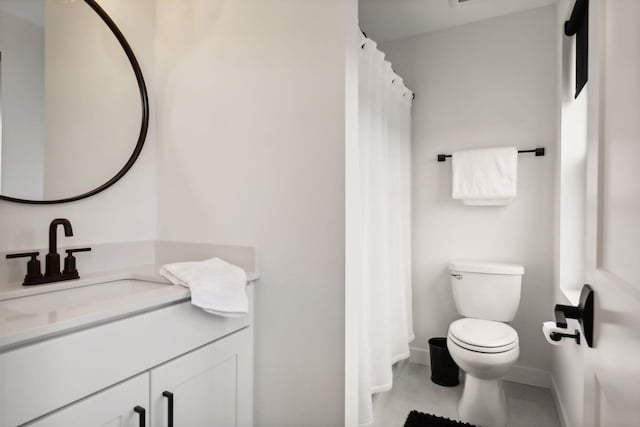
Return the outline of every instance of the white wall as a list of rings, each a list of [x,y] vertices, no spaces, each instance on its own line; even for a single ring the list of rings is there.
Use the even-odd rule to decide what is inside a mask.
[[[154,117],[152,117],[151,131],[140,158],[129,173],[113,187],[100,194],[89,199],[68,204],[45,206],[22,205],[0,201],[0,251],[17,251],[38,247],[46,247],[48,243],[48,224],[54,217],[66,217],[70,219],[74,227],[75,236],[71,238],[61,238],[60,245],[77,244],[90,244],[125,241],[150,240],[156,238],[156,173]],[[139,60],[150,89],[153,90],[155,57],[155,17],[154,0],[141,0],[133,2],[126,0],[104,0],[99,3],[107,10],[126,36]],[[81,123],[77,126],[89,126]]]
[[[548,372],[551,367],[551,347],[544,341],[540,323],[551,318],[553,306],[553,259],[554,171],[556,151],[556,15],[554,6],[542,8],[383,44],[382,49],[410,88],[417,93],[413,109],[413,245],[414,327],[416,335],[414,359],[426,358],[427,338],[435,336],[445,336],[450,322],[458,318],[451,293],[447,264],[451,259],[474,259],[512,262],[525,265],[521,303],[517,316],[512,324],[519,333],[521,354],[511,378],[548,387]],[[451,163],[436,163],[436,155],[461,149],[493,146],[514,146],[523,149],[545,146],[546,157],[520,156],[518,167],[518,196],[508,207],[467,207],[451,199]]]
[[[363,293],[362,266],[362,228],[359,223],[361,216],[361,194],[359,128],[359,84],[360,30],[353,24],[351,31],[347,30],[345,76],[345,256],[345,400],[345,427],[356,427],[359,421],[359,385],[360,373],[359,364],[360,318]],[[357,21],[358,11],[358,2],[350,2],[347,12],[348,20]]]
[[[355,18],[347,22],[349,3],[341,0],[300,1],[296,0],[214,0],[158,0],[157,22],[159,169],[158,229],[160,239],[247,245],[258,247],[260,281],[256,287],[255,360],[255,418],[257,426],[339,426],[344,424],[345,214],[345,41],[348,25],[355,26]]]
[[[0,151],[0,189],[4,195],[40,199],[43,194],[44,134],[44,32],[43,27],[0,9]],[[33,2],[37,8],[37,2]]]

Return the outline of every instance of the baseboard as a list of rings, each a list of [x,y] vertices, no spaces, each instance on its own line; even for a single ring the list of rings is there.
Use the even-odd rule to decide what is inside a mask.
[[[550,374],[546,371],[534,368],[520,366],[516,365],[510,371],[504,378],[504,380],[547,389],[552,389],[552,383]],[[430,365],[430,358],[428,349],[416,348],[412,347],[410,350],[410,362],[428,366]]]
[[[555,380],[552,374],[550,377],[551,383],[551,389],[550,389],[552,397],[554,401],[561,425],[561,427],[569,427],[568,417],[560,396]]]
[[[410,354],[409,361],[412,363],[428,366],[430,366],[430,360],[429,351],[426,349],[410,347]]]

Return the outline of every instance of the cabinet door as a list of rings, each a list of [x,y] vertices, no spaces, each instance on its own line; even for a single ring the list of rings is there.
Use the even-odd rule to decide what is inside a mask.
[[[246,328],[167,363],[151,371],[151,397],[152,413],[151,418],[153,427],[168,427],[172,425],[176,427],[250,427],[252,423],[252,354],[251,349],[252,333],[251,328]],[[173,400],[173,411],[169,408]],[[171,411],[173,416],[171,425]]]
[[[149,374],[145,373],[89,397],[33,422],[26,424],[30,427],[68,427],[72,426],[93,427],[137,427],[148,425],[149,416],[148,412],[149,404]],[[140,414],[140,408],[144,409],[144,414]],[[135,410],[137,405],[139,413]]]

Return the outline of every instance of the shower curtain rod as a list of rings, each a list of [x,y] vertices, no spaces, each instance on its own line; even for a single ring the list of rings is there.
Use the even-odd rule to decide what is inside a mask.
[[[359,28],[359,29],[361,33],[366,39],[370,40],[367,35],[366,32]],[[412,93],[412,100],[415,100],[416,96],[415,92],[414,92],[410,90]],[[364,49],[365,45],[366,44],[362,44],[360,49]],[[395,81],[395,80],[394,78],[392,81],[392,85]],[[392,67],[392,70],[395,74],[395,69],[394,71]]]
[[[535,153],[535,156],[545,156],[545,149],[544,147],[540,147],[538,148],[526,150],[518,150],[518,153]],[[450,154],[438,154],[437,157],[437,161],[440,162],[445,162],[447,157],[448,158],[452,157],[452,155]]]

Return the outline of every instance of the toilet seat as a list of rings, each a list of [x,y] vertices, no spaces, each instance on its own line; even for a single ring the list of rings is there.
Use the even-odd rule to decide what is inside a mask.
[[[510,326],[504,323],[495,321],[481,319],[465,318],[453,322],[449,328],[448,338],[457,345],[465,349],[476,352],[485,353],[503,353],[518,347],[519,342],[517,332]]]

